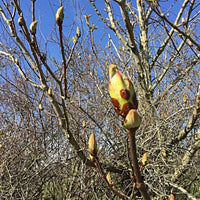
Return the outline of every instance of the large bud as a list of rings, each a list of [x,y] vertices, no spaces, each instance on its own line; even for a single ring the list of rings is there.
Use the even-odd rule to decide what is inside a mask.
[[[128,129],[135,129],[139,128],[139,127],[141,123],[141,118],[140,116],[135,109],[131,109],[128,113],[125,119],[124,124],[125,128]]]
[[[112,103],[114,106],[114,108],[117,113],[118,114],[125,118],[129,111],[129,110],[138,108],[138,102],[136,98],[136,94],[132,83],[126,76],[119,71],[116,65],[111,64],[109,67],[109,75],[110,79],[109,84],[109,91],[111,98]]]
[[[60,26],[62,24],[64,17],[64,10],[63,6],[60,6],[56,13],[56,23]]]
[[[35,35],[36,33],[36,27],[38,22],[36,20],[32,22],[30,26],[30,31],[32,35]]]

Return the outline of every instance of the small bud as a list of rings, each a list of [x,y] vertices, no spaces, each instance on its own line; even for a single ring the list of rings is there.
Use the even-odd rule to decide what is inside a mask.
[[[40,108],[38,109],[43,110],[42,104],[40,102],[39,107]]]
[[[191,40],[188,40],[188,44],[191,48],[193,45],[193,44]]]
[[[91,162],[94,162],[95,160],[94,155],[93,157],[90,153],[89,158]]]
[[[18,66],[19,64],[19,59],[17,58],[15,58],[15,62]]]
[[[76,30],[76,34],[79,39],[81,36],[81,32],[79,27],[77,27]]]
[[[78,52],[78,58],[81,59],[81,52]]]
[[[83,128],[87,127],[86,126],[86,121],[84,119],[82,123]]]
[[[185,94],[183,94],[183,102],[186,103],[187,103],[187,98]]]
[[[106,176],[106,180],[108,181],[109,185],[113,186],[114,185],[111,180],[111,173],[109,171]]]
[[[171,193],[170,196],[170,200],[174,200],[175,199],[173,193]]]
[[[86,22],[86,23],[89,27],[89,18],[92,16],[90,15],[84,15]]]
[[[62,5],[57,11],[56,16],[56,22],[59,26],[63,23],[64,15],[64,9]]]
[[[35,35],[36,33],[36,27],[38,22],[36,20],[32,22],[30,26],[30,31],[32,35]]]
[[[91,155],[95,157],[97,154],[97,146],[95,138],[95,134],[93,133],[92,133],[89,138],[88,147],[90,154]]]
[[[141,160],[143,166],[145,166],[147,161],[148,154],[146,153],[144,153]]]
[[[164,158],[168,157],[167,156],[167,153],[164,147],[162,147],[161,152]]]
[[[183,16],[181,19],[183,25],[185,25],[185,20]]]
[[[21,15],[18,19],[18,22],[19,26],[23,26],[24,25],[24,21],[22,16]]]
[[[139,127],[141,123],[141,118],[135,109],[131,109],[128,113],[125,119],[124,124],[125,128],[128,129],[133,129],[133,128],[135,129],[139,128]]]
[[[48,89],[48,95],[51,96],[52,96],[52,88],[50,86]]]

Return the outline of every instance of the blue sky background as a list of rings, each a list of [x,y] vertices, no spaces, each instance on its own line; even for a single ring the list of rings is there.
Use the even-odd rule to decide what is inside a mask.
[[[86,26],[84,16],[86,14],[91,14],[90,22],[94,24],[98,27],[98,30],[94,31],[95,40],[96,40],[97,44],[100,39],[102,43],[102,47],[106,45],[108,40],[107,36],[102,39],[101,37],[105,32],[111,34],[113,40],[118,44],[118,39],[114,35],[112,31],[108,30],[98,17],[95,12],[88,0],[83,0],[79,1],[73,0],[66,0],[68,1],[63,1],[63,5],[65,10],[65,17],[63,25],[64,25],[64,34],[66,38],[70,38],[75,34],[76,26],[80,26],[82,32],[83,38],[87,33],[88,27]],[[59,7],[60,1],[44,0],[36,0],[35,6],[36,14],[36,20],[38,20],[38,30],[42,33],[41,37],[47,38],[49,38],[52,30],[56,28],[55,15],[56,11]],[[160,3],[162,9],[165,14],[167,13],[169,8],[172,8],[170,12],[169,19],[173,22],[184,0],[170,1],[162,0]],[[21,1],[21,7],[24,13],[24,17],[31,23],[31,1]],[[95,3],[100,11],[104,14],[106,13],[103,10],[105,6],[103,0],[96,0]],[[121,16],[120,11],[117,4],[113,2],[113,7],[115,11],[115,14]],[[73,24],[73,29],[71,28]],[[136,1],[132,1],[133,3]],[[49,43],[49,47],[51,46]]]

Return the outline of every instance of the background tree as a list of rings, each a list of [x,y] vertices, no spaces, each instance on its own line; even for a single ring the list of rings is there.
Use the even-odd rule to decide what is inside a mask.
[[[90,6],[86,1],[62,1],[49,4],[52,10],[50,15],[45,11],[40,11],[39,1],[33,0],[26,2],[15,0],[3,0],[0,4],[0,32],[1,36],[0,43],[1,72],[0,77],[0,106],[1,124],[0,169],[1,173],[0,192],[1,199],[119,199],[104,183],[95,169],[95,164],[88,159],[88,140],[91,133],[95,133],[98,147],[98,157],[102,170],[106,175],[109,171],[115,188],[131,198],[139,199],[141,196],[137,189],[133,190],[135,183],[131,180],[132,168],[126,131],[123,126],[123,120],[117,116],[112,107],[108,91],[108,64],[116,64],[123,73],[133,81],[139,103],[138,111],[142,117],[142,123],[136,134],[136,141],[139,161],[143,162],[142,175],[152,199],[196,199],[200,197],[199,188],[199,153],[200,143],[199,114],[200,110],[199,59],[200,44],[199,37],[199,4],[196,0],[174,1],[131,1],[119,0],[89,1],[93,8],[90,13],[84,11],[84,5]],[[74,20],[66,14],[73,6],[75,11]],[[51,22],[47,22],[48,17]]]

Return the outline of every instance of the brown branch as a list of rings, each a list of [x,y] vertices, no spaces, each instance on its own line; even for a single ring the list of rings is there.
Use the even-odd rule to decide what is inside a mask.
[[[64,88],[64,96],[66,100],[67,97],[67,83],[66,72],[67,68],[65,54],[63,42],[62,27],[62,23],[58,25],[59,32],[60,46],[62,58],[63,72]]]
[[[159,47],[157,52],[156,54],[152,60],[152,62],[150,64],[150,68],[154,67],[155,63],[160,55],[161,55],[171,38],[174,32],[174,28],[172,27],[168,34],[168,36],[164,41],[160,47]],[[190,0],[185,0],[183,4],[175,20],[174,25],[177,25],[183,13],[183,12],[187,5],[189,1]],[[153,11],[155,9],[151,6],[150,6]]]
[[[127,200],[129,200],[129,197],[118,190],[113,186],[115,185],[111,185],[106,178],[106,177],[103,171],[99,162],[98,157],[95,157],[94,159],[94,163],[98,172],[102,179],[109,189],[119,197],[122,199]]]
[[[141,175],[137,158],[136,145],[135,134],[136,130],[134,129],[126,129],[127,134],[128,134],[130,146],[130,151],[132,162],[133,167],[134,171],[134,177],[136,180],[136,187],[140,192],[144,199],[145,200],[149,200],[151,199],[149,194],[148,193],[146,186]]]
[[[197,120],[200,116],[200,86],[199,84],[199,88],[197,93],[195,102],[195,106],[193,110],[192,114],[189,119],[187,125],[179,132],[178,137],[170,142],[170,145],[172,145],[177,143],[182,140],[186,138],[189,132],[193,129],[195,124]]]
[[[175,188],[179,190],[186,195],[187,195],[188,199],[191,200],[199,200],[191,194],[187,192],[184,188],[172,182],[168,182],[168,184]]]
[[[189,35],[185,32],[183,31],[176,25],[169,20],[168,19],[163,13],[159,11],[155,8],[152,7],[153,11],[162,19],[166,22],[178,32],[186,38],[190,40],[197,48],[199,51],[200,49],[200,44],[197,43],[195,39],[194,39]]]
[[[191,168],[187,167],[188,164],[189,166],[190,162],[191,164],[192,158],[196,152],[200,149],[200,139],[198,139],[198,140],[191,144],[190,146],[183,157],[182,162],[176,169],[175,167],[175,171],[174,174],[171,179],[172,182],[176,182],[180,176],[184,173],[189,169]],[[199,130],[200,132],[200,129]]]
[[[181,80],[184,78],[187,73],[189,73],[189,72],[194,66],[195,65],[199,62],[199,58],[195,59],[191,62],[191,63],[189,67],[180,75],[178,76],[173,80],[171,82],[159,97],[155,100],[154,105],[157,107],[159,103],[159,102],[169,91],[170,90]],[[163,72],[160,77],[158,81],[160,81],[163,75],[164,78],[165,69],[164,68]],[[154,89],[158,83],[156,82],[152,87],[152,89]],[[166,69],[167,71],[167,68]]]

